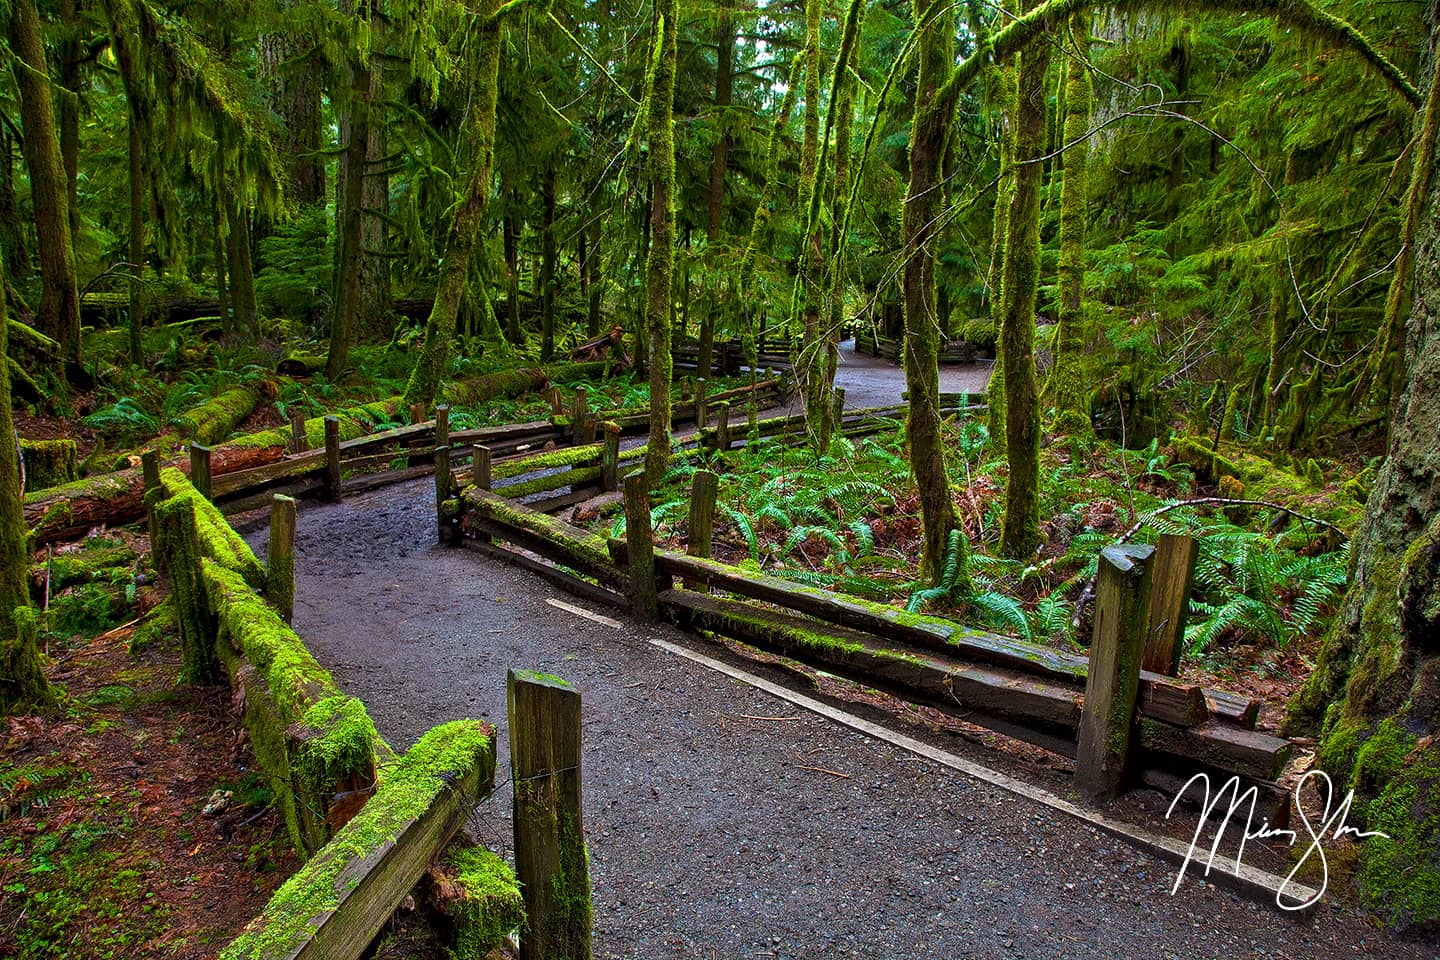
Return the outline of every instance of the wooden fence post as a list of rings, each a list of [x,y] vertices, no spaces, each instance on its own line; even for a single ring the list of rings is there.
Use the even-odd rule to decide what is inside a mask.
[[[600,484],[603,491],[608,492],[615,490],[618,483],[618,459],[621,430],[619,424],[612,422],[606,422],[604,426],[604,445],[602,451]]]
[[[446,520],[444,505],[449,496],[451,483],[450,448],[446,446],[436,446],[434,453],[436,513],[438,542],[445,543],[448,539],[447,532],[449,525]]]
[[[152,546],[152,550],[156,548],[157,532],[153,509],[149,508],[150,493],[160,487],[160,464],[158,451],[154,450],[144,451],[141,456],[144,498],[146,505],[147,523]]]
[[[1185,535],[1161,534],[1151,564],[1153,572],[1145,642],[1140,669],[1171,676],[1177,675],[1182,651],[1188,604],[1193,584],[1198,545],[1195,538]]]
[[[659,620],[659,614],[653,538],[650,511],[650,501],[643,471],[638,471],[625,476],[623,485],[629,576],[632,607],[636,615],[652,620]]]
[[[1105,548],[1100,554],[1094,626],[1084,704],[1078,732],[1076,784],[1081,796],[1092,803],[1112,799],[1120,788],[1129,752],[1139,683],[1140,657],[1146,633],[1150,597],[1152,545],[1119,545]]]
[[[507,677],[507,706],[512,766],[516,876],[523,894],[527,922],[521,937],[520,960],[590,960],[592,910],[581,801],[581,697],[573,685],[553,676],[511,669]]]
[[[582,426],[589,413],[587,390],[582,386],[577,387],[572,397],[569,431],[572,442],[579,443],[581,438]]]
[[[707,470],[698,470],[693,474],[687,526],[687,544],[686,551],[688,555],[708,559],[712,553],[713,527],[718,478],[714,472]],[[688,590],[705,590],[704,584],[688,580],[685,585]]]
[[[198,443],[192,442],[189,449],[190,467],[190,481],[200,494],[208,500],[211,496],[211,449]]]
[[[417,424],[422,423],[425,419],[425,415],[426,405],[418,402],[410,405],[409,410],[412,424]]]
[[[723,453],[729,449],[730,442],[729,419],[730,406],[729,401],[723,401],[717,405],[717,420],[715,438],[716,450]]]
[[[473,482],[477,488],[485,490],[491,489],[492,481],[492,455],[489,446],[477,445],[473,448],[472,463]]]
[[[708,407],[706,401],[706,397],[708,384],[706,379],[702,377],[696,379],[694,408],[696,425],[698,429],[706,426],[708,422]]]
[[[294,564],[296,521],[296,502],[292,497],[276,494],[272,499],[266,567],[265,595],[286,623],[292,622],[295,594],[295,568]]]
[[[448,420],[449,408],[448,404],[441,404],[436,406],[435,446],[449,446],[449,425]]]
[[[552,385],[547,392],[547,396],[552,412],[552,416],[558,417],[562,414],[563,408],[560,389],[556,386]]]
[[[304,452],[309,449],[309,445],[305,413],[303,409],[297,408],[291,410],[292,449],[296,454]]]
[[[341,498],[341,480],[339,424],[338,416],[328,414],[324,419],[324,431],[326,458],[325,494],[328,500],[338,502]]]

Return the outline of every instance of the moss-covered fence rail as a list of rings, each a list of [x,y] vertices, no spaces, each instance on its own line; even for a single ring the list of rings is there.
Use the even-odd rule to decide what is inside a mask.
[[[675,551],[654,548],[641,524],[627,525],[629,541],[601,537],[472,485],[445,504],[460,543],[532,570],[561,587],[593,601],[655,613],[685,628],[724,635],[917,703],[922,703],[1074,759],[1080,754],[1092,659],[954,623]],[[1128,706],[1118,697],[1126,741],[1122,765],[1127,783],[1139,780],[1169,789],[1199,771],[1238,776],[1244,786],[1256,785],[1273,825],[1288,815],[1287,795],[1274,784],[1292,752],[1291,742],[1254,729],[1259,704],[1251,699],[1138,668],[1138,654],[1127,662],[1133,665]],[[639,538],[642,559],[636,564],[630,547]],[[1092,689],[1088,700],[1098,704],[1103,692]],[[648,516],[648,504],[635,514]]]
[[[398,760],[378,734],[362,702],[342,691],[263,593],[277,582],[223,516],[177,469],[160,470],[145,498],[150,511],[154,553],[168,578],[180,628],[185,681],[214,682],[226,677],[243,698],[243,724],[295,848],[310,858],[222,955],[228,958],[321,957],[344,960],[360,956],[403,898],[415,888],[430,907],[446,914],[456,956],[486,957],[526,922],[520,889],[511,870],[494,853],[452,839],[478,802],[493,790],[495,767],[494,727],[475,719],[437,726]]]

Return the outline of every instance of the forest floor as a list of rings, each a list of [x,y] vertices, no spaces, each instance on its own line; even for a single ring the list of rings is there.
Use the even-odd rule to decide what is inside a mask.
[[[51,639],[49,680],[65,692],[65,702],[57,715],[10,718],[0,732],[0,900],[0,955],[17,958],[62,957],[117,958],[148,956],[210,958],[259,910],[298,863],[257,771],[227,688],[175,684],[181,666],[177,642],[157,642],[132,651],[132,624],[93,636]],[[229,797],[206,814],[217,791],[229,791]]]

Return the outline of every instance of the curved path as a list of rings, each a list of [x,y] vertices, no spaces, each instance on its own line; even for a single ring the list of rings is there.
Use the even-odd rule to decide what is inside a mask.
[[[365,700],[382,734],[401,750],[434,724],[466,715],[487,718],[501,728],[497,798],[482,805],[471,826],[478,839],[503,852],[511,848],[505,726],[505,672],[511,665],[553,672],[583,691],[585,825],[591,854],[597,958],[823,958],[1094,957],[1181,958],[1429,956],[1431,952],[1378,935],[1353,913],[1326,904],[1311,928],[1208,885],[1188,883],[1170,897],[1173,868],[1072,820],[826,720],[649,644],[648,636],[693,644],[676,631],[598,610],[622,623],[614,628],[547,604],[549,597],[577,603],[530,575],[463,550],[434,546],[433,486],[424,480],[351,498],[341,505],[306,508],[299,520],[295,627],[344,687]]]

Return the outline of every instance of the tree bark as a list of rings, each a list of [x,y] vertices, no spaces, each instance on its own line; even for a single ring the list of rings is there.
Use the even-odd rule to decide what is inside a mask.
[[[512,344],[519,345],[523,343],[524,337],[520,319],[518,233],[516,217],[512,214],[503,217],[503,244],[507,275],[507,337]]]
[[[57,109],[59,120],[59,139],[63,165],[65,170],[67,206],[72,244],[79,235],[80,223],[78,208],[79,131],[79,107],[81,50],[77,19],[80,4],[75,0],[60,0],[61,37],[58,52],[60,71]]]
[[[657,48],[649,86],[647,128],[649,153],[649,181],[651,189],[650,238],[646,260],[645,334],[650,390],[650,430],[645,462],[645,475],[648,487],[655,487],[668,466],[671,444],[672,409],[669,387],[673,372],[671,346],[670,311],[674,253],[675,199],[674,101],[678,51],[678,0],[656,0]]]
[[[346,136],[340,174],[337,178],[340,190],[337,196],[337,255],[335,285],[335,302],[325,375],[333,381],[339,378],[348,366],[348,353],[361,325],[361,267],[363,238],[365,162],[370,142],[370,98],[373,91],[371,67],[368,57],[363,60],[357,59],[349,65],[350,80],[349,101],[345,124]]]
[[[714,101],[719,129],[711,159],[707,213],[707,252],[712,259],[716,254],[722,234],[725,185],[731,140],[728,114],[733,98],[733,53],[738,31],[729,7],[722,1],[718,15],[715,37],[717,60]],[[700,322],[697,376],[711,377],[714,335],[720,299],[718,290],[712,290],[707,298],[708,303]]]
[[[428,407],[434,402],[445,370],[449,363],[456,319],[469,273],[472,253],[488,199],[494,161],[499,62],[503,27],[494,17],[499,0],[484,0],[480,12],[488,21],[482,29],[475,61],[471,103],[464,134],[469,171],[460,202],[455,207],[446,243],[434,303],[426,325],[423,344],[412,369],[403,398],[407,406],[418,403]]]
[[[1035,314],[1039,275],[1039,220],[1043,165],[1037,160],[1043,155],[1047,106],[1046,81],[1050,57],[1049,41],[1041,38],[1027,46],[1020,59],[1015,148],[1015,195],[1010,208],[1003,285],[1004,306],[999,336],[1004,382],[1008,476],[1000,551],[1010,559],[1029,559],[1039,547],[1039,458],[1040,420],[1034,356]]]
[[[907,437],[910,445],[911,462],[919,490],[923,537],[919,578],[934,583],[942,572],[949,533],[957,524],[940,437],[938,365],[939,324],[934,309],[935,290],[933,238],[944,137],[955,112],[955,95],[938,95],[953,61],[954,18],[950,7],[941,0],[913,0],[917,28],[922,34],[915,51],[918,68],[914,118],[910,137],[910,183],[903,214],[905,370],[909,401]]]
[[[1055,411],[1054,431],[1065,436],[1085,438],[1094,433],[1087,410],[1083,363],[1085,340],[1083,301],[1084,255],[1087,220],[1087,176],[1089,145],[1087,138],[1093,94],[1088,62],[1091,15],[1089,10],[1072,17],[1069,36],[1075,52],[1066,65],[1064,122],[1061,147],[1068,146],[1063,157],[1060,220],[1060,253],[1058,267],[1059,304],[1054,365],[1050,373],[1051,394]]]
[[[12,417],[9,370],[4,360],[7,355],[8,310],[5,304],[4,268],[0,268],[0,716],[49,706],[54,700],[42,669],[36,644],[35,621],[30,606],[26,574],[28,567],[27,533],[19,475],[18,444]]]
[[[1440,131],[1440,56],[1435,55],[1440,23],[1431,23],[1430,47],[1434,70],[1420,128],[1422,165],[1414,167],[1406,217],[1416,225],[1412,298],[1399,352],[1403,360],[1386,459],[1376,478],[1352,549],[1350,585],[1334,625],[1324,641],[1314,672],[1292,703],[1286,728],[1292,733],[1320,733],[1318,760],[1342,791],[1355,790],[1354,819],[1389,836],[1366,840],[1357,877],[1367,903],[1391,924],[1434,931],[1440,926],[1440,744],[1436,738],[1440,706],[1440,453],[1434,440],[1440,433],[1440,193],[1435,175],[1437,135]]]
[[[546,164],[542,176],[542,248],[540,292],[541,296],[541,332],[542,336],[541,355],[542,362],[548,362],[554,355],[555,321],[556,250],[555,227],[556,203],[556,171],[552,160]]]
[[[37,328],[60,343],[63,359],[78,364],[80,351],[80,311],[65,177],[52,104],[52,95],[35,0],[14,0],[9,26],[11,47],[15,55],[12,66],[21,102],[21,115],[24,128],[23,150],[29,173],[39,252],[42,293],[37,315]]]

